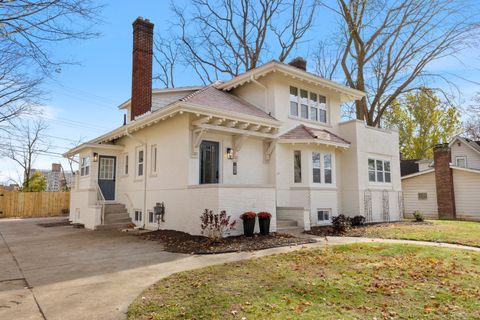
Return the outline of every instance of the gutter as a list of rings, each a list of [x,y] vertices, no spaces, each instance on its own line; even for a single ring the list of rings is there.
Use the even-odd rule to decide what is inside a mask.
[[[147,215],[146,214],[147,201],[146,198],[147,176],[147,158],[148,160],[147,151],[147,143],[133,136],[128,130],[126,127],[125,132],[126,136],[127,136],[138,142],[143,146],[145,147],[144,150],[144,165],[143,172],[144,178],[143,199],[142,221],[142,229],[145,229],[146,221],[145,219]],[[134,166],[134,170],[136,171],[136,169]],[[136,174],[136,172],[133,173]],[[136,153],[135,156],[136,158]]]

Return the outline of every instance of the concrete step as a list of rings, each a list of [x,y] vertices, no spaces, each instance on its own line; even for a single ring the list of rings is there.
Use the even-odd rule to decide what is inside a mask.
[[[298,227],[298,225],[297,221],[288,219],[277,219],[277,229],[293,227],[296,228]]]
[[[132,221],[130,217],[121,217],[117,218],[106,218],[105,220],[105,224],[123,223],[131,223]]]
[[[280,233],[284,233],[291,234],[296,236],[300,236],[303,235],[304,229],[300,227],[294,226],[291,227],[277,228],[277,232]]]
[[[124,229],[130,226],[131,224],[132,223],[127,223],[121,222],[119,223],[115,223],[107,224],[96,226],[95,230],[109,230]]]
[[[116,203],[112,203],[114,204],[106,203],[104,207],[104,212],[105,214],[114,213],[126,213],[127,211],[127,210],[124,204]]]

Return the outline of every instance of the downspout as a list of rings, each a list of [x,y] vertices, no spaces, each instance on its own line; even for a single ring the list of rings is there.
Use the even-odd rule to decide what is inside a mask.
[[[125,130],[126,135],[134,140],[138,142],[145,147],[144,150],[144,166],[143,170],[144,178],[143,199],[142,221],[142,229],[145,229],[145,224],[147,201],[146,197],[147,177],[147,158],[148,160],[147,151],[147,143],[135,137],[130,133],[129,132],[127,127]],[[136,169],[134,166],[134,174],[136,174]],[[135,157],[137,156],[136,154]]]
[[[268,98],[268,92],[266,86],[261,83],[258,81],[252,76],[251,75],[250,79],[253,83],[257,85],[263,89],[265,93],[265,111],[267,111],[269,99]],[[269,114],[271,113],[269,112],[268,112]]]

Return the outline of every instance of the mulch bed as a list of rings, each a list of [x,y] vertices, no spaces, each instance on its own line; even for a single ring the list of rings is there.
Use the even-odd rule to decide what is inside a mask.
[[[182,232],[171,230],[160,230],[137,235],[143,239],[157,241],[164,245],[165,250],[170,252],[194,254],[215,254],[233,252],[261,250],[270,248],[297,245],[317,242],[312,239],[299,238],[289,234],[277,233],[272,233],[268,236],[256,235],[253,237],[235,236],[224,238],[221,242],[211,244],[208,238],[201,236],[197,236]]]
[[[308,234],[319,236],[334,236],[357,237],[361,237],[365,236],[366,230],[372,227],[388,227],[394,225],[401,225],[405,226],[412,225],[416,226],[421,225],[430,225],[433,223],[426,221],[422,222],[406,221],[398,221],[400,222],[380,223],[373,223],[362,226],[351,227],[343,233],[339,233],[335,232],[332,226],[324,226],[312,227],[310,231],[306,231],[307,235]]]
[[[37,225],[39,226],[48,228],[49,227],[54,227],[69,226],[71,225],[69,221],[68,222],[68,218],[67,220],[57,221],[58,222],[44,223],[38,223]]]

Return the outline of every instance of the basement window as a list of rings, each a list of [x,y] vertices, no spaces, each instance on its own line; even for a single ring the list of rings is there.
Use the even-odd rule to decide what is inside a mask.
[[[154,223],[154,213],[151,211],[149,211],[149,223]]]
[[[418,200],[427,200],[428,198],[428,197],[427,193],[418,193]]]
[[[139,210],[135,210],[134,215],[134,221],[140,222],[141,220],[142,222],[142,212]]]
[[[331,209],[318,209],[317,212],[317,219],[319,223],[323,223],[328,222],[330,221],[331,211]]]

